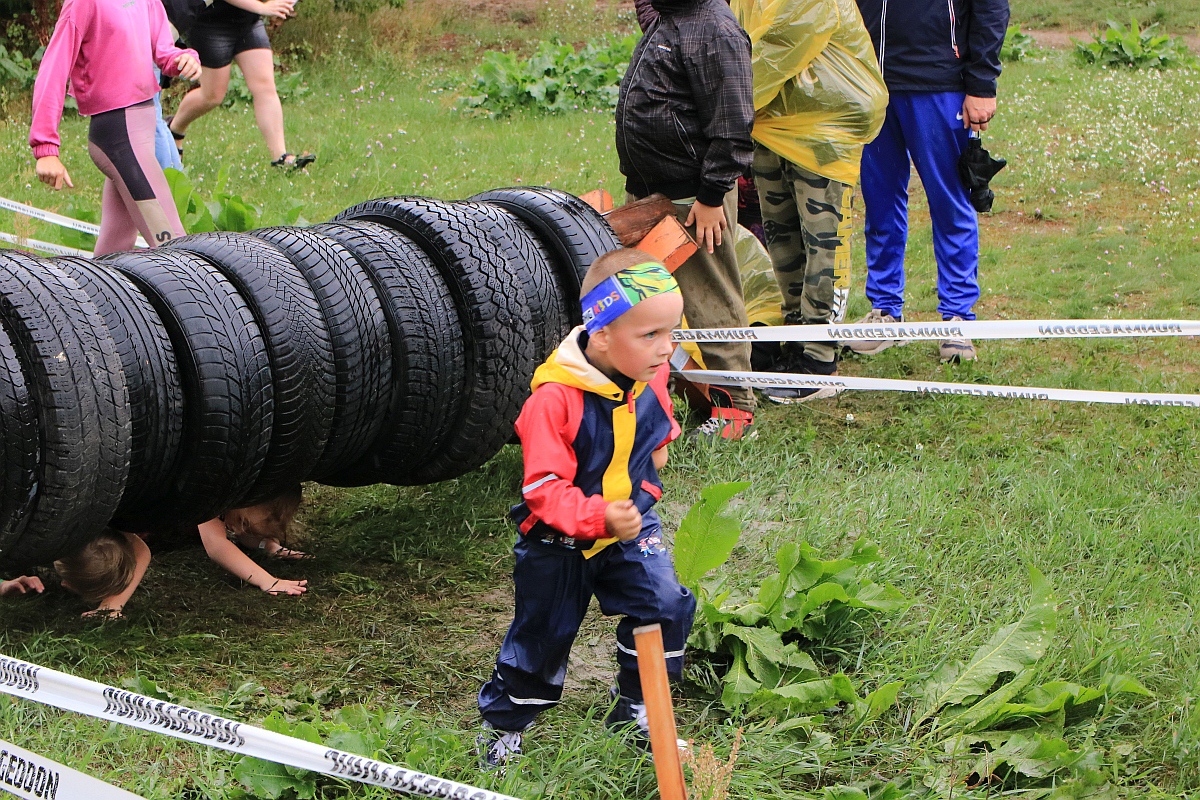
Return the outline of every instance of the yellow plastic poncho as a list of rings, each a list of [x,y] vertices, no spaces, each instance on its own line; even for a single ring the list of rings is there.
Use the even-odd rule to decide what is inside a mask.
[[[889,96],[877,65],[873,47],[855,0],[732,0],[731,7],[753,44],[754,104],[756,111],[753,138],[773,152],[807,170],[852,186],[858,180],[862,147],[876,137],[882,125]]]

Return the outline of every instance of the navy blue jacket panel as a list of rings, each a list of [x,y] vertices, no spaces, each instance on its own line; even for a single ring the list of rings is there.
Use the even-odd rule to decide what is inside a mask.
[[[859,8],[872,39],[886,85],[890,91],[942,92],[959,91],[978,97],[995,97],[1001,65],[999,56],[1009,21],[1009,0],[858,0]]]

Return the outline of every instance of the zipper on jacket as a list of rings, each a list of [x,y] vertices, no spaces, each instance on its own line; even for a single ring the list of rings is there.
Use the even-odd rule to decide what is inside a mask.
[[[647,42],[647,46],[642,48],[637,61],[630,69],[630,91],[622,98],[621,117],[623,124],[619,130],[625,145],[625,151],[629,155],[631,168],[636,172],[642,185],[649,191],[649,184],[645,179],[628,144],[628,138],[625,128],[628,124],[627,107],[629,95],[632,91],[634,77],[643,60],[648,46]]]
[[[880,42],[878,58],[881,77],[884,75],[884,65],[886,46],[886,21],[888,5],[888,0],[883,0],[880,27]]]
[[[950,40],[953,51],[955,55],[956,59],[961,59],[956,39],[956,18],[952,0],[947,0],[950,25]]]
[[[682,145],[693,159],[698,159],[698,155],[688,139],[685,127],[677,114],[672,110],[668,109],[676,128],[677,134]]]

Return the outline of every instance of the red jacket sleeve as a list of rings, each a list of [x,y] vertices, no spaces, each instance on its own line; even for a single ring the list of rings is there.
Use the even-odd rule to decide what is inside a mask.
[[[605,511],[608,504],[601,495],[587,495],[573,482],[577,471],[577,461],[573,447],[573,441],[579,429],[583,405],[581,392],[552,382],[539,387],[525,404],[516,424],[517,433],[522,443],[524,464],[523,498],[533,516],[563,534],[582,540],[593,540],[606,537]]]
[[[674,409],[669,390],[670,364],[664,364],[649,385],[650,389],[655,393],[671,424],[671,429],[667,436],[655,449],[660,450],[678,438],[681,434],[681,428],[674,416]]]

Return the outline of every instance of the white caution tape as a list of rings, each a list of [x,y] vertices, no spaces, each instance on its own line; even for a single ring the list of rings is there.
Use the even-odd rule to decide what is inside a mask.
[[[63,709],[141,729],[298,768],[425,797],[450,798],[457,800],[517,800],[508,796],[341,751],[81,678],[23,661],[0,655],[0,691]]]
[[[40,209],[0,196],[0,209],[8,210],[41,221],[93,235],[98,235],[100,230],[98,225]],[[147,245],[143,237],[138,236],[135,246],[145,248]]]
[[[4,232],[0,232],[0,241],[9,242],[23,248],[27,248],[49,253],[60,256],[74,256],[86,258],[90,258],[94,255],[91,251],[81,250],[61,245],[21,237]]]
[[[28,800],[55,800],[60,796],[66,800],[85,798],[89,800],[143,800],[139,796],[114,786],[0,739],[0,790]]]
[[[820,388],[830,387],[839,390],[866,390],[912,392],[920,394],[963,395],[983,397],[1119,404],[1200,408],[1200,395],[1188,394],[1134,393],[1093,390],[1082,390],[869,378],[841,376],[801,375],[783,373],[699,370],[687,370],[675,373],[688,380],[707,384],[751,387]]]
[[[1182,320],[979,320],[955,322],[915,322],[855,324],[761,326],[740,328],[684,329],[673,331],[673,339],[677,342],[796,342],[908,340],[939,340],[957,338],[987,339],[1070,338],[1102,338],[1156,336],[1200,336],[1200,321]]]

